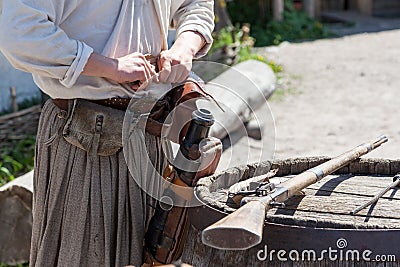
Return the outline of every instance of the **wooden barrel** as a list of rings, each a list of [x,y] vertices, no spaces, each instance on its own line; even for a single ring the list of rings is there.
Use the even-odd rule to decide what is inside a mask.
[[[266,173],[271,169],[280,168],[276,176],[289,178],[330,159],[325,157],[299,158],[272,162],[265,162],[233,168],[200,180],[195,194],[203,205],[189,209],[189,216],[191,225],[182,257],[183,261],[199,267],[214,266],[391,266],[400,267],[400,193],[395,189],[391,190],[374,205],[363,210],[356,215],[350,215],[350,211],[369,200],[377,193],[391,183],[394,175],[400,172],[400,160],[368,159],[360,159],[339,170],[334,174],[328,176],[287,201],[285,208],[276,208],[269,211],[266,218],[262,244],[244,251],[227,251],[214,249],[201,244],[201,230],[225,216],[231,210],[220,205],[226,199],[216,199],[219,191],[243,180]]]

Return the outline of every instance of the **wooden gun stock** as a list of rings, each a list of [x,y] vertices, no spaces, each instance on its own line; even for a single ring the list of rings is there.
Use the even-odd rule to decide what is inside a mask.
[[[299,191],[318,181],[324,177],[345,166],[356,159],[378,147],[389,140],[386,136],[382,136],[370,142],[360,145],[355,148],[316,167],[306,171],[282,183],[272,192],[264,197],[249,197],[243,198],[242,203],[244,205],[234,212],[228,215],[219,221],[203,230],[202,235],[202,242],[207,245],[218,249],[237,250],[243,250],[254,246],[258,244],[262,241],[262,236],[266,211],[270,209],[274,203],[284,202]]]

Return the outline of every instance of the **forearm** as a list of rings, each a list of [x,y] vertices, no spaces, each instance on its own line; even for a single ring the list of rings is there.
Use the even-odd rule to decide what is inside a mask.
[[[214,26],[214,17],[213,6],[214,0],[184,0],[182,4],[176,9],[171,11],[171,14],[173,14],[173,24],[177,31],[177,36],[179,36],[186,32],[191,31],[195,32],[203,37],[206,43],[202,47],[197,53],[194,58],[198,59],[206,54],[210,48],[212,43],[212,33]]]
[[[171,50],[176,51],[185,51],[191,55],[193,57],[198,53],[205,44],[206,42],[203,36],[197,32],[193,31],[186,31],[184,32],[183,32],[179,35],[171,48]]]
[[[113,74],[117,68],[117,60],[115,59],[109,58],[99,54],[95,52],[93,52],[90,56],[83,70],[82,75],[100,77],[112,79],[114,75]]]
[[[110,58],[94,52],[90,56],[81,74],[83,75],[90,76],[100,77],[109,79],[119,83],[130,83],[139,81],[139,85],[143,83],[152,77],[155,73],[154,67],[147,61],[143,54],[139,53],[132,53],[120,58]],[[139,87],[135,85],[131,88],[135,90]]]
[[[91,47],[80,41],[70,38],[55,22],[55,18],[59,16],[58,12],[66,5],[63,0],[57,1],[57,6],[48,4],[46,0],[5,0],[0,18],[0,49],[13,66],[21,70],[45,77],[56,79],[62,84],[67,87],[73,86],[80,74],[90,55],[94,51]]]

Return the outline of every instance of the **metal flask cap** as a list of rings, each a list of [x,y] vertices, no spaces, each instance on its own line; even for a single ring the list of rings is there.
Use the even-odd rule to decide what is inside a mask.
[[[214,124],[214,118],[212,114],[209,110],[202,108],[203,109],[198,109],[192,112],[192,119],[196,121],[196,123],[200,124],[206,127],[209,127]]]

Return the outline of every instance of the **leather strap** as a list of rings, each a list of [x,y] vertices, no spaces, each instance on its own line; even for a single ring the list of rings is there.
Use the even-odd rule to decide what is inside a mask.
[[[194,81],[187,81],[187,82],[176,87],[169,92],[167,94],[163,99],[159,100],[159,103],[169,102],[161,105],[157,105],[156,104],[147,120],[145,128],[148,133],[154,136],[160,137],[161,135],[164,124],[165,118],[174,107],[190,99],[202,97],[209,97],[210,95],[204,91],[200,84]],[[91,100],[86,100],[96,104],[121,110],[125,110],[128,108],[131,98],[107,98],[109,99]],[[62,110],[68,112],[69,108],[69,99],[52,99],[53,103]],[[188,124],[183,127],[179,134],[174,135],[182,138],[186,133]],[[181,120],[186,119],[178,113],[175,120]],[[166,104],[171,110],[164,110]],[[186,115],[190,119],[191,114],[186,114]]]
[[[126,110],[129,104],[131,99],[129,98],[107,98],[109,99],[91,100],[86,100],[103,106],[114,108],[120,110]],[[68,111],[68,106],[69,100],[67,99],[53,99],[53,103],[57,106],[62,110]]]

